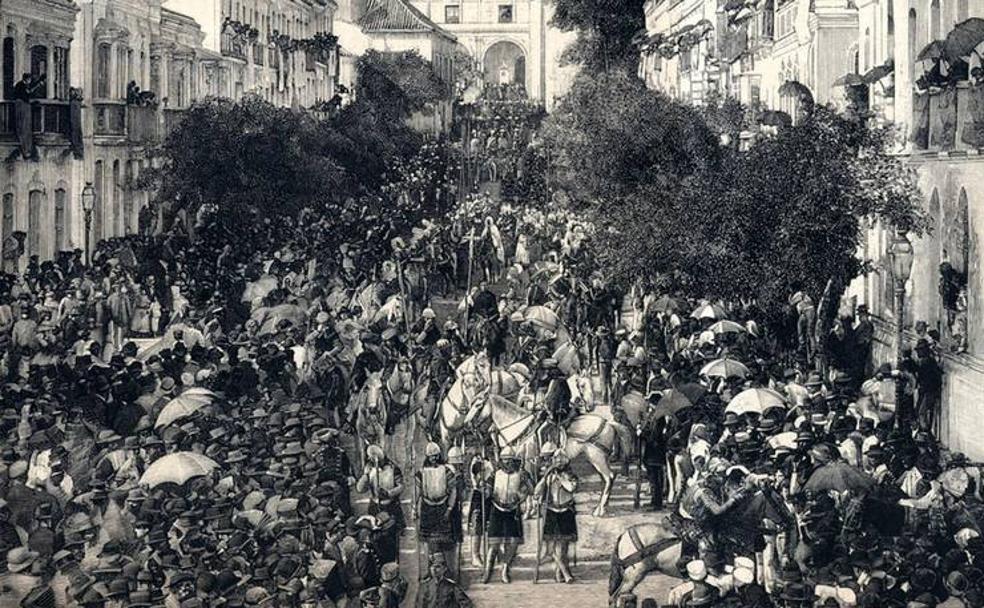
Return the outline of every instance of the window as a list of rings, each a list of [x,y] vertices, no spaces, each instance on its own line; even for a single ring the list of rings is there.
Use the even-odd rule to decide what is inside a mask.
[[[96,60],[96,97],[102,99],[108,99],[110,96],[110,66],[111,46],[107,43],[103,43],[98,46]]]
[[[59,252],[66,249],[66,235],[67,229],[66,206],[66,191],[60,188],[55,191],[55,219],[54,223],[55,233],[55,251]]]
[[[28,220],[27,249],[28,255],[40,255],[41,218],[42,196],[42,192],[37,190],[33,190],[29,193]]]
[[[127,235],[131,233],[131,227],[133,226],[134,192],[133,185],[136,179],[136,161],[131,160],[127,162],[125,172],[125,178],[123,190],[123,234]]]
[[[460,5],[447,5],[445,8],[445,22],[451,24],[456,24],[460,23]]]
[[[47,98],[48,60],[48,48],[42,45],[36,45],[30,49],[30,72],[31,76],[43,84],[37,88],[33,96],[36,98]]]
[[[53,98],[60,100],[67,100],[69,97],[69,49],[60,47],[54,48],[53,79]]]
[[[6,37],[3,41],[3,60],[2,64],[3,74],[3,93],[5,99],[12,99],[13,95],[13,89],[15,82],[15,42],[13,37]]]
[[[942,38],[941,25],[940,4],[939,0],[932,0],[930,8],[930,40],[936,40]]]
[[[513,5],[499,5],[498,10],[498,23],[513,23]]]
[[[2,205],[2,226],[0,226],[0,235],[2,235],[2,241],[0,241],[0,246],[7,241],[14,231],[14,195],[10,193],[3,194]]]

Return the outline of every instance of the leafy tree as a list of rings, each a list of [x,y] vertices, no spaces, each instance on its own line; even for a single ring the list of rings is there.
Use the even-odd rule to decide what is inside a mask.
[[[435,73],[432,64],[415,51],[394,53],[369,50],[359,59],[356,99],[373,106],[377,115],[394,120],[406,120],[412,113],[425,109],[428,105],[450,98],[450,83],[446,83]]]
[[[645,27],[644,0],[554,0],[554,11],[552,25],[564,31],[577,31],[577,40],[564,52],[565,61],[578,64],[588,71],[603,71],[618,70],[633,74],[638,61],[638,49],[633,43],[633,35]]]
[[[546,122],[543,134],[546,145],[552,155],[558,184],[580,201],[592,204],[609,203],[644,187],[677,188],[683,179],[717,163],[720,153],[717,138],[694,109],[676,102],[662,94],[648,90],[640,80],[623,72],[585,73],[577,75],[572,87]]]

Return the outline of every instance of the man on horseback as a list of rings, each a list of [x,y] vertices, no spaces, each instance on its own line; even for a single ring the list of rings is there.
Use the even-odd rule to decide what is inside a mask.
[[[720,548],[719,540],[722,516],[737,503],[745,497],[745,485],[731,495],[727,496],[723,475],[716,471],[709,471],[699,480],[693,493],[691,503],[685,506],[690,515],[693,526],[690,530],[681,532],[685,539],[696,543],[699,556],[703,559]],[[681,500],[681,511],[685,508]]]
[[[488,529],[489,546],[486,555],[483,583],[489,582],[497,553],[502,554],[502,565],[501,580],[505,583],[510,583],[509,569],[518,549],[524,538],[522,512],[522,503],[532,493],[534,486],[529,474],[522,468],[522,460],[508,445],[500,453],[499,467],[491,478],[491,510],[489,514]]]

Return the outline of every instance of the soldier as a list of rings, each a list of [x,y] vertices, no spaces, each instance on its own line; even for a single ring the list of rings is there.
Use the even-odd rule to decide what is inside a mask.
[[[318,483],[334,482],[339,486],[335,496],[335,506],[347,517],[352,514],[352,509],[350,495],[350,488],[355,482],[353,470],[350,460],[346,452],[338,444],[339,433],[337,429],[327,428],[315,434],[314,441],[321,446],[316,457],[320,467]]]
[[[507,446],[500,453],[499,468],[491,478],[491,509],[488,515],[488,533],[489,545],[487,549],[483,582],[488,584],[494,566],[497,549],[502,552],[502,569],[501,578],[504,583],[510,583],[509,568],[524,537],[521,505],[533,490],[532,480],[527,472],[523,470],[521,458],[515,454],[514,450]]]
[[[492,507],[490,499],[490,491],[486,481],[492,474],[491,463],[476,453],[469,464],[469,477],[471,484],[471,491],[469,501],[469,530],[471,534],[471,545],[472,565],[479,567],[484,566],[483,556],[488,547],[483,547],[482,538],[486,530],[488,515]]]
[[[451,523],[452,541],[458,550],[455,562],[456,577],[460,572],[460,566],[461,544],[463,540],[462,529],[463,525],[462,506],[463,500],[466,493],[466,481],[464,452],[457,446],[453,446],[448,449],[447,459],[448,465],[452,468],[455,478],[456,498],[452,510]]]
[[[471,608],[473,604],[464,591],[455,581],[448,576],[447,563],[442,553],[436,553],[430,556],[429,576],[422,583],[417,595],[416,608]]]
[[[573,583],[574,579],[570,569],[568,550],[571,542],[577,543],[576,511],[574,495],[579,481],[570,468],[570,460],[563,451],[557,451],[552,458],[551,465],[543,475],[534,492],[535,498],[544,505],[543,539],[546,545],[546,552],[553,555],[555,566],[555,581],[560,582],[562,577],[565,583]]]
[[[418,506],[419,519],[418,524],[418,541],[426,544],[427,554],[444,553],[448,563],[453,563],[451,556],[454,552],[454,536],[452,528],[453,511],[458,500],[456,477],[453,467],[442,462],[441,448],[438,444],[431,442],[425,447],[425,460],[422,468],[415,476],[419,499]]]
[[[403,491],[403,476],[399,467],[388,459],[380,446],[371,444],[367,449],[368,462],[364,472],[357,482],[356,489],[362,493],[370,492],[369,514],[374,516],[383,512],[388,513],[394,524],[386,534],[392,537],[388,539],[396,549],[396,554],[399,554],[399,537],[406,525],[400,498]]]

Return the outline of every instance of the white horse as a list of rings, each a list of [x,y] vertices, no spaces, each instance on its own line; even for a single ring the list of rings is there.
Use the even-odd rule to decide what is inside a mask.
[[[576,416],[567,426],[564,444],[560,448],[572,461],[583,455],[600,476],[604,485],[600,499],[592,514],[597,517],[605,516],[616,474],[609,465],[609,459],[618,444],[625,454],[631,450],[633,438],[631,431],[626,427],[596,414],[584,414]],[[532,457],[539,454],[540,443],[538,434],[543,418],[543,411],[531,412],[501,397],[488,398],[487,402],[499,446],[511,445],[518,453]]]

